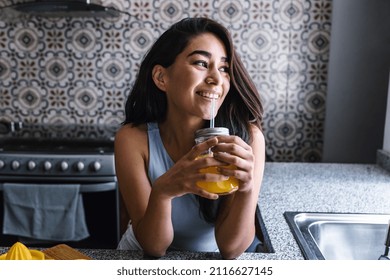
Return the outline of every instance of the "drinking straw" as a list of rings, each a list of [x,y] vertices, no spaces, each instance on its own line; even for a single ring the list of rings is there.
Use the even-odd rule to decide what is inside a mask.
[[[210,114],[211,114],[210,124],[210,128],[214,128],[214,119],[215,107],[215,103],[216,99],[214,98],[212,98],[211,105],[211,110]]]

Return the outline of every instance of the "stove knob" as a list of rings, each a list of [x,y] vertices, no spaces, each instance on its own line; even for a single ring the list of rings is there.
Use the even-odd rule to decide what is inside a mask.
[[[62,161],[60,164],[60,167],[61,171],[66,171],[67,170],[69,166],[67,162],[66,161]]]
[[[36,163],[34,161],[30,160],[29,162],[28,160],[27,167],[29,171],[30,169],[30,171],[35,169],[36,165]]]
[[[15,160],[11,162],[11,167],[14,171],[15,170],[19,169],[20,165],[20,162],[16,160]]]
[[[97,161],[96,161],[92,163],[92,167],[93,171],[97,172],[98,171],[101,169],[101,163]]]
[[[84,163],[80,161],[76,164],[76,167],[77,171],[81,172],[82,171],[84,170]]]
[[[43,165],[43,167],[45,171],[49,171],[52,167],[52,166],[51,162],[47,161],[45,161]]]
[[[3,160],[0,160],[0,169],[2,169],[5,165],[5,164]]]

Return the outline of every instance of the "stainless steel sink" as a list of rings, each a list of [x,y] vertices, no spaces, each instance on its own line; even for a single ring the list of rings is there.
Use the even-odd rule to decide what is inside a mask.
[[[302,212],[285,212],[284,215],[303,254],[306,259],[312,259],[316,260],[320,259],[335,260],[376,260],[385,252],[385,241],[387,234],[388,226],[390,219],[390,214],[330,213]]]

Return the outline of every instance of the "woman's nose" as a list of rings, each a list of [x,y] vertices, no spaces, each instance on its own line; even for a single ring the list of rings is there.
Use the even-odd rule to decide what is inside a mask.
[[[210,68],[209,74],[206,78],[206,80],[205,80],[207,84],[211,84],[218,85],[222,83],[222,77],[220,71],[217,69],[212,69]]]

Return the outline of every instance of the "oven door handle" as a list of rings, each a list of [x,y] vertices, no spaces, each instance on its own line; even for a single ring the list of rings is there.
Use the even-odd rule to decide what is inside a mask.
[[[99,192],[115,190],[117,189],[117,182],[108,182],[104,183],[88,184],[81,184],[80,187],[80,192],[84,192],[88,193],[95,192]]]
[[[83,193],[99,192],[116,190],[117,188],[117,182],[105,182],[105,183],[85,184],[80,184],[80,192]],[[0,191],[3,191],[3,183],[0,183]]]

